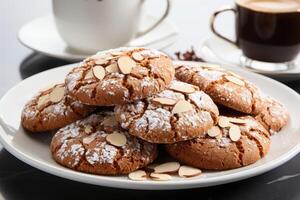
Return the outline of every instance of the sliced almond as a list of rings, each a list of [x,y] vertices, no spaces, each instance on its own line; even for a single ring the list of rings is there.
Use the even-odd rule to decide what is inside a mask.
[[[52,91],[49,96],[50,96],[50,101],[54,103],[56,103],[62,100],[64,96],[65,92],[65,88],[63,87],[55,87]]]
[[[99,58],[95,60],[95,64],[99,65],[103,65],[107,63],[108,61],[105,59]]]
[[[105,76],[105,69],[101,66],[97,65],[95,66],[94,66],[92,70],[93,70],[93,73],[94,75],[98,80],[102,80]]]
[[[182,100],[178,101],[175,105],[172,110],[172,114],[175,114],[185,112],[192,110],[193,110],[193,108],[192,104],[185,100]]]
[[[90,133],[92,132],[92,126],[90,125],[86,125],[84,129],[85,133],[89,134]]]
[[[125,145],[127,141],[126,136],[117,132],[115,132],[106,136],[106,140],[111,144],[115,146],[120,147]]]
[[[93,72],[92,70],[89,70],[85,75],[84,79],[89,79],[94,77]]]
[[[199,175],[203,172],[200,169],[188,166],[184,166],[184,165],[180,167],[178,173],[179,176],[182,177],[187,177],[185,178],[194,177]]]
[[[141,170],[137,170],[137,171],[132,172],[128,174],[128,178],[135,181],[142,181],[147,180],[147,175],[145,171]]]
[[[245,85],[244,81],[243,81],[240,79],[234,76],[225,76],[225,78],[229,81],[238,85],[243,86]]]
[[[158,98],[154,98],[153,101],[157,102],[163,105],[175,105],[177,101],[173,99],[161,97],[156,97]]]
[[[190,84],[184,83],[177,84],[175,83],[176,84],[171,84],[169,88],[175,91],[176,91],[188,94],[192,93],[196,91],[194,86]]]
[[[218,121],[218,125],[223,128],[230,127],[231,123],[230,123],[228,118],[223,116],[220,116]]]
[[[102,125],[107,126],[114,127],[118,125],[118,124],[114,116],[109,116],[111,117],[107,117],[103,120]]]
[[[96,54],[90,57],[90,58],[94,60],[103,59],[104,59],[108,56],[104,54]]]
[[[123,74],[129,74],[136,65],[135,61],[133,60],[128,56],[121,56],[118,60],[117,62],[120,70]]]
[[[118,51],[115,51],[111,52],[111,55],[116,56],[120,56],[126,54],[124,52]]]
[[[133,59],[137,61],[142,61],[144,58],[141,54],[137,52],[133,52],[132,55]]]
[[[151,173],[150,176],[153,180],[158,181],[167,181],[172,179],[172,178],[169,174],[165,174]]]
[[[237,118],[229,117],[228,119],[231,123],[240,124],[246,124],[247,122],[247,120]]]
[[[212,128],[207,131],[207,134],[211,137],[215,137],[221,134],[221,131],[219,127],[217,126],[213,126]]]
[[[235,142],[239,140],[241,136],[241,131],[239,127],[240,126],[234,125],[232,125],[229,130],[229,136],[231,140]]]
[[[109,73],[115,73],[119,72],[119,68],[117,64],[118,63],[113,63],[109,65],[104,69]]]
[[[181,165],[177,162],[166,162],[168,163],[161,164],[155,167],[154,169],[154,173],[172,173],[177,172],[180,166]]]
[[[42,107],[42,106],[50,101],[50,98],[48,94],[46,95],[40,96],[38,100],[37,105],[38,108]]]

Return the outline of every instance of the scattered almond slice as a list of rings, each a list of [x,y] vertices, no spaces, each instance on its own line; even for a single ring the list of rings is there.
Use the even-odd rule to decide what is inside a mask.
[[[89,134],[90,133],[92,132],[92,126],[90,125],[86,125],[84,129],[85,133]]]
[[[173,99],[161,97],[159,97],[152,99],[152,100],[159,103],[163,105],[175,105],[177,101]]]
[[[128,178],[135,181],[142,181],[147,180],[147,175],[145,171],[141,170],[137,170],[137,171],[132,172],[128,174]]]
[[[103,120],[102,125],[107,126],[114,127],[118,125],[118,124],[114,116],[110,116],[108,117],[107,117]]]
[[[137,52],[133,52],[132,55],[133,59],[137,61],[142,61],[144,58],[141,54]]]
[[[223,116],[220,116],[218,121],[218,125],[223,128],[230,127],[231,123],[230,123],[228,118]]]
[[[161,164],[155,167],[154,169],[154,173],[172,173],[177,172],[180,166],[181,165],[177,162],[166,162],[168,163]]]
[[[241,86],[245,86],[245,85],[244,81],[243,81],[240,79],[234,76],[225,76],[226,79],[231,82]]]
[[[84,143],[82,144],[90,144],[94,139],[95,141],[95,136],[96,134],[95,133],[93,134],[83,138],[82,142]]]
[[[95,59],[95,64],[98,65],[103,65],[107,63],[108,61],[107,60],[102,58],[97,58],[99,59]]]
[[[165,174],[151,173],[150,176],[153,180],[158,181],[167,181],[172,179],[172,178],[169,174]]]
[[[175,81],[174,83],[169,86],[169,89],[173,89],[172,90],[188,94],[192,93],[196,91],[194,86],[190,84],[184,83],[179,82],[177,85]]]
[[[109,73],[115,73],[119,72],[119,68],[117,64],[118,63],[113,63],[109,65],[104,69]]]
[[[240,126],[234,125],[232,125],[229,130],[229,136],[231,140],[235,142],[239,140],[241,136],[241,131],[239,127]]]
[[[92,70],[89,70],[86,74],[84,78],[85,79],[89,79],[94,77],[93,72]]]
[[[51,102],[56,103],[62,100],[64,96],[65,92],[65,88],[63,87],[55,87],[49,95],[50,99]]]
[[[93,74],[98,80],[102,80],[105,76],[105,69],[101,66],[98,65],[94,66],[92,70],[93,70]]]
[[[219,127],[217,126],[213,126],[212,128],[207,131],[207,134],[211,137],[215,137],[221,134],[221,131]]]
[[[194,177],[199,175],[203,172],[200,169],[188,166],[183,165],[183,166],[180,167],[178,173],[179,176],[182,177],[187,177],[185,178]]]
[[[237,118],[229,117],[228,119],[231,123],[240,124],[246,124],[247,122],[247,120],[245,120]]]
[[[129,74],[136,65],[135,61],[133,60],[128,56],[121,56],[118,60],[117,62],[120,70],[123,74]]]
[[[115,132],[106,136],[106,140],[111,144],[115,146],[120,147],[125,145],[127,141],[126,136],[117,132]]]
[[[43,106],[45,104],[50,101],[50,98],[48,94],[46,95],[40,96],[37,103],[37,107],[39,108]]]
[[[178,101],[175,105],[172,110],[172,114],[175,114],[185,112],[192,110],[193,110],[193,108],[192,104],[185,100],[182,100]]]

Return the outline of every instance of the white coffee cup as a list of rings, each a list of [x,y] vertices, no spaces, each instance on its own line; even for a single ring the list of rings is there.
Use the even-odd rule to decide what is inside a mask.
[[[165,12],[160,19],[143,32],[138,32],[141,16],[142,7],[145,1],[146,0],[53,0],[53,12],[56,26],[59,34],[68,45],[71,48],[81,52],[92,53],[102,50],[126,45],[131,40],[136,37],[143,35],[152,30],[164,20],[168,14],[170,9],[170,0],[166,0],[167,4]]]

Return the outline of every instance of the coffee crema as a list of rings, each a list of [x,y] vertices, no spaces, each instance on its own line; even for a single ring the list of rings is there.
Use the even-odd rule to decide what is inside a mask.
[[[300,0],[236,0],[236,3],[241,6],[245,7],[249,9],[262,12],[275,13],[281,13],[296,12],[300,12]]]

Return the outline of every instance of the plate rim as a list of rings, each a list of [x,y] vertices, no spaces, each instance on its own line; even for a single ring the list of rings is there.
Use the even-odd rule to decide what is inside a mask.
[[[185,179],[184,182],[177,180],[170,182],[161,182],[147,181],[141,182],[129,181],[126,179],[113,179],[109,176],[101,176],[79,172],[65,168],[60,168],[59,166],[49,165],[49,163],[37,160],[33,157],[29,156],[21,151],[9,141],[7,128],[0,124],[0,141],[6,150],[16,157],[20,160],[38,169],[50,174],[75,181],[91,184],[108,187],[132,189],[155,190],[169,190],[176,189],[197,188],[223,184],[240,180],[255,176],[271,170],[283,164],[291,159],[300,152],[300,142],[296,145],[285,154],[272,160],[265,164],[231,174],[226,174],[219,177],[211,177],[208,179]],[[24,81],[28,81],[39,76],[44,75],[50,71],[59,70],[63,68],[72,67],[79,63],[75,63],[47,70],[25,79],[17,84],[5,93],[5,95],[0,99],[0,103],[15,89],[24,83]],[[254,75],[262,79],[270,81],[274,84],[285,88],[300,101],[300,96],[296,91],[281,83],[259,74]],[[247,71],[240,69],[234,69],[235,70],[253,74],[252,72]],[[176,63],[188,63],[185,61],[180,61]],[[225,68],[232,69],[226,65]],[[197,62],[187,62],[190,63],[199,63]],[[48,156],[51,156],[50,152]]]

